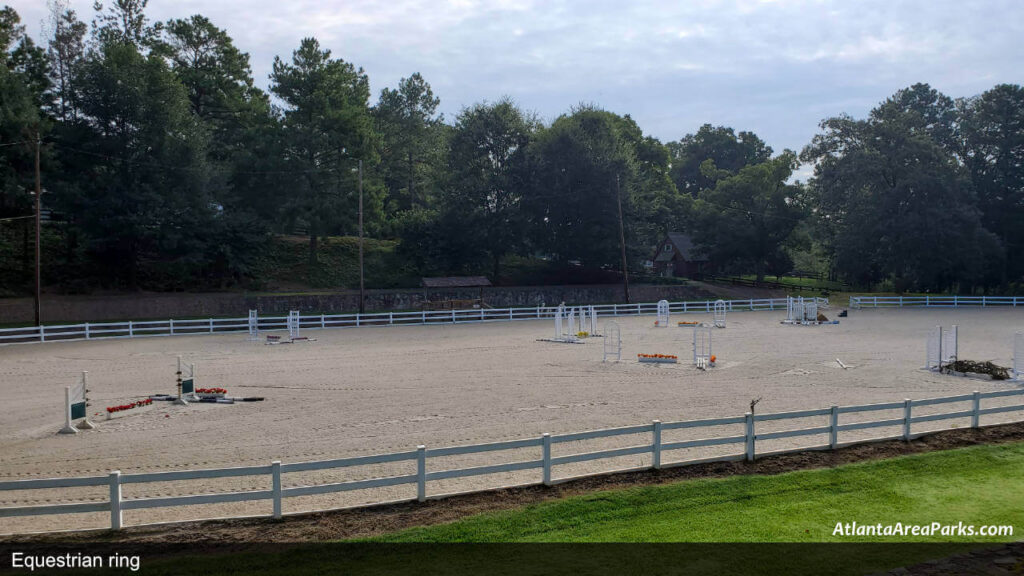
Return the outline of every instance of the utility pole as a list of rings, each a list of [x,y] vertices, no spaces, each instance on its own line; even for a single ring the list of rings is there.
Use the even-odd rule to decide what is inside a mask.
[[[361,314],[365,312],[364,279],[364,239],[363,216],[363,162],[361,158],[359,161],[359,207],[358,211],[359,243],[360,292],[359,313]]]
[[[622,268],[625,302],[630,303],[626,249],[624,237],[624,230],[623,217],[619,179],[618,173],[616,176],[616,194],[618,209],[620,240],[622,263]]]
[[[40,137],[37,131],[35,162],[35,273],[35,283],[34,306],[35,326],[41,326],[41,243],[40,239],[41,227],[41,181],[40,158]]]

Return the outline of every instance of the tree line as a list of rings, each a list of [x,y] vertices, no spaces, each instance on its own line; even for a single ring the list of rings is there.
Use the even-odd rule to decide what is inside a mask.
[[[37,46],[10,6],[0,11],[0,251],[8,293],[15,292],[17,260],[29,238],[19,219],[33,212],[35,141],[41,141],[44,205],[61,221],[43,238],[48,282],[68,288],[161,289],[250,286],[260,261],[276,234],[303,234],[308,240],[308,263],[316,267],[320,238],[357,233],[360,176],[366,235],[399,240],[399,251],[419,275],[486,274],[498,280],[510,258],[534,259],[565,268],[621,270],[619,220],[624,228],[629,271],[641,274],[653,248],[668,230],[689,233],[717,271],[780,275],[795,268],[820,270],[860,286],[886,285],[897,290],[1007,290],[1024,280],[1024,88],[1000,84],[976,97],[953,99],[922,83],[898,91],[860,120],[843,114],[822,121],[819,134],[802,150],[777,153],[754,133],[708,124],[672,143],[646,135],[631,117],[581,103],[547,124],[508,98],[472,104],[450,119],[437,112],[440,100],[418,72],[372,98],[367,72],[308,37],[288,56],[274,58],[268,92],[256,86],[248,55],[237,48],[228,33],[201,15],[152,23],[145,13],[146,0],[112,0],[85,22],[62,0],[51,0],[45,40]],[[792,180],[801,163],[814,165],[814,176],[804,183]]]

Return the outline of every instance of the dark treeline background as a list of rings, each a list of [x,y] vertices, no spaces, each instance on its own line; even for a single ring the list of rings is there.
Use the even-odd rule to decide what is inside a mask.
[[[976,97],[953,99],[921,83],[899,90],[862,119],[841,115],[823,120],[820,133],[802,152],[775,152],[755,134],[709,124],[668,144],[646,135],[633,120],[584,103],[546,124],[508,98],[474,104],[445,119],[428,81],[415,72],[373,100],[366,72],[307,37],[291,54],[275,58],[268,93],[255,86],[248,55],[236,49],[228,33],[200,15],[156,23],[146,18],[146,0],[116,0],[97,6],[89,24],[59,0],[53,0],[44,46],[33,43],[11,7],[0,14],[0,246],[2,294],[18,294],[30,289],[35,142],[41,136],[43,207],[53,212],[43,236],[45,281],[64,291],[260,287],[282,253],[300,254],[305,285],[339,285],[322,245],[333,241],[350,248],[357,232],[359,164],[362,160],[371,285],[401,285],[420,275],[486,274],[496,281],[542,280],[555,270],[564,282],[615,275],[621,270],[618,225],[620,198],[630,269],[641,274],[655,244],[670,230],[690,233],[719,273],[782,274],[794,269],[819,271],[861,287],[968,292],[1018,289],[1024,277],[1024,88],[1000,84]],[[814,177],[804,184],[791,179],[801,162],[814,164]]]

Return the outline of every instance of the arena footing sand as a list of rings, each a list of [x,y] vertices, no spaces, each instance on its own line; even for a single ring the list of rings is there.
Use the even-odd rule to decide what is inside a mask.
[[[436,447],[506,440],[646,423],[743,415],[755,397],[762,413],[925,398],[1022,387],[1021,383],[973,380],[924,371],[926,333],[936,325],[960,325],[960,358],[1010,365],[1013,332],[1024,329],[1024,309],[854,310],[836,326],[783,326],[784,312],[730,312],[726,329],[713,331],[713,350],[719,366],[704,373],[691,366],[692,329],[675,327],[676,320],[711,320],[711,314],[674,315],[670,327],[654,327],[654,317],[620,317],[624,361],[603,364],[600,338],[575,347],[536,341],[553,334],[553,321],[338,329],[304,332],[318,341],[282,346],[248,342],[244,334],[34,344],[0,347],[0,480],[77,476],[258,465],[339,458],[411,450],[420,444]],[[194,404],[185,408],[164,403],[124,413],[111,420],[93,415],[98,429],[71,436],[56,435],[63,422],[63,388],[74,383],[83,369],[89,371],[91,412],[158,393],[173,393],[176,355],[197,366],[197,387],[225,387],[232,396],[263,396],[266,401],[231,405]],[[269,476],[126,485],[125,499],[268,489]],[[214,517],[269,514],[269,502],[129,511],[124,516],[127,525]],[[414,485],[285,500],[285,514],[415,497]],[[285,475],[285,487],[412,473],[407,462]],[[105,487],[0,493],[0,507],[106,500]],[[5,519],[3,533],[102,527],[109,521],[107,513]],[[429,495],[537,481],[538,470],[429,482]],[[649,464],[649,455],[555,467],[556,478]],[[556,455],[638,444],[636,436],[558,444]],[[440,469],[509,461],[509,453],[472,455],[435,462]],[[737,451],[728,446],[675,451],[665,461],[710,457]],[[679,355],[679,365],[637,364],[637,353]],[[843,433],[840,442],[892,434],[900,432],[884,429]],[[964,419],[921,424],[913,432],[971,425]],[[982,417],[983,426],[1022,419],[1020,411]],[[758,451],[788,448],[801,439],[759,443]],[[947,406],[928,406],[919,413],[946,411]],[[528,448],[512,459],[537,457]],[[722,429],[722,436],[742,432],[742,428]],[[877,419],[900,417],[878,412]]]

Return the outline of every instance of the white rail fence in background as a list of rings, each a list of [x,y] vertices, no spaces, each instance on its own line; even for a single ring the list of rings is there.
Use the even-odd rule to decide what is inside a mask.
[[[402,501],[421,501],[454,495],[448,494],[428,496],[428,482],[440,480],[526,470],[538,470],[538,480],[514,486],[550,485],[568,481],[580,476],[555,478],[554,470],[557,466],[634,455],[651,455],[651,465],[625,469],[605,469],[592,474],[656,469],[718,461],[752,461],[757,457],[811,450],[827,450],[854,444],[900,439],[909,440],[921,435],[911,432],[914,424],[970,417],[972,428],[979,428],[982,415],[1024,411],[1024,403],[982,408],[982,401],[987,399],[1024,396],[1024,388],[937,398],[755,415],[749,413],[739,417],[670,422],[654,421],[650,424],[558,435],[545,434],[534,438],[501,442],[429,449],[422,445],[411,451],[320,461],[292,463],[273,462],[268,465],[215,469],[128,474],[115,471],[103,476],[5,481],[0,482],[0,492],[98,486],[109,486],[109,501],[25,506],[0,508],[0,518],[45,515],[109,512],[111,530],[123,528],[123,511],[155,508],[252,501],[271,501],[269,517],[280,518],[283,514],[283,500],[287,498],[402,485],[415,485],[417,496]],[[271,489],[165,497],[124,499],[121,494],[122,485],[128,484],[236,477],[243,476],[269,476]],[[417,470],[413,474],[304,486],[283,487],[283,475],[291,473],[344,468],[392,462],[415,462]],[[456,469],[434,470],[427,467],[431,458],[522,449],[538,448],[538,458]],[[553,447],[562,443],[627,435],[640,436],[639,442],[634,446],[553,456]],[[744,426],[744,434],[668,442],[662,440],[663,432],[682,429],[699,430],[704,428],[740,424]],[[676,450],[720,445],[739,445],[743,448],[737,453],[700,459],[669,461],[665,454]],[[815,427],[757,433],[757,423],[813,417],[827,418],[827,424]],[[760,453],[756,451],[758,441],[806,436],[824,437],[825,442]],[[881,427],[901,427],[901,434],[840,443],[840,433]],[[902,417],[840,424],[842,415],[887,411],[902,411]],[[953,403],[965,404],[964,409],[950,412],[913,416],[913,408]],[[511,488],[497,484],[488,489]]]
[[[914,307],[948,308],[969,307],[1001,307],[1008,306],[1013,307],[1024,306],[1024,296],[961,296],[935,295],[937,296],[851,296],[849,300],[849,307],[854,309],[869,308]]]
[[[0,329],[0,344],[162,336],[249,332],[250,317],[144,321],[130,321],[53,325]],[[484,308],[460,310],[300,315],[301,330],[371,326],[450,324],[545,319],[554,317],[558,307],[538,307],[501,308]],[[657,303],[609,304],[592,306],[599,316],[654,315],[657,311]],[[726,302],[729,310],[786,310],[786,298],[768,299],[731,300]],[[714,313],[714,300],[670,303],[672,313]],[[259,331],[288,331],[288,316],[267,316],[257,318]],[[828,306],[828,300],[819,297],[820,306]]]

